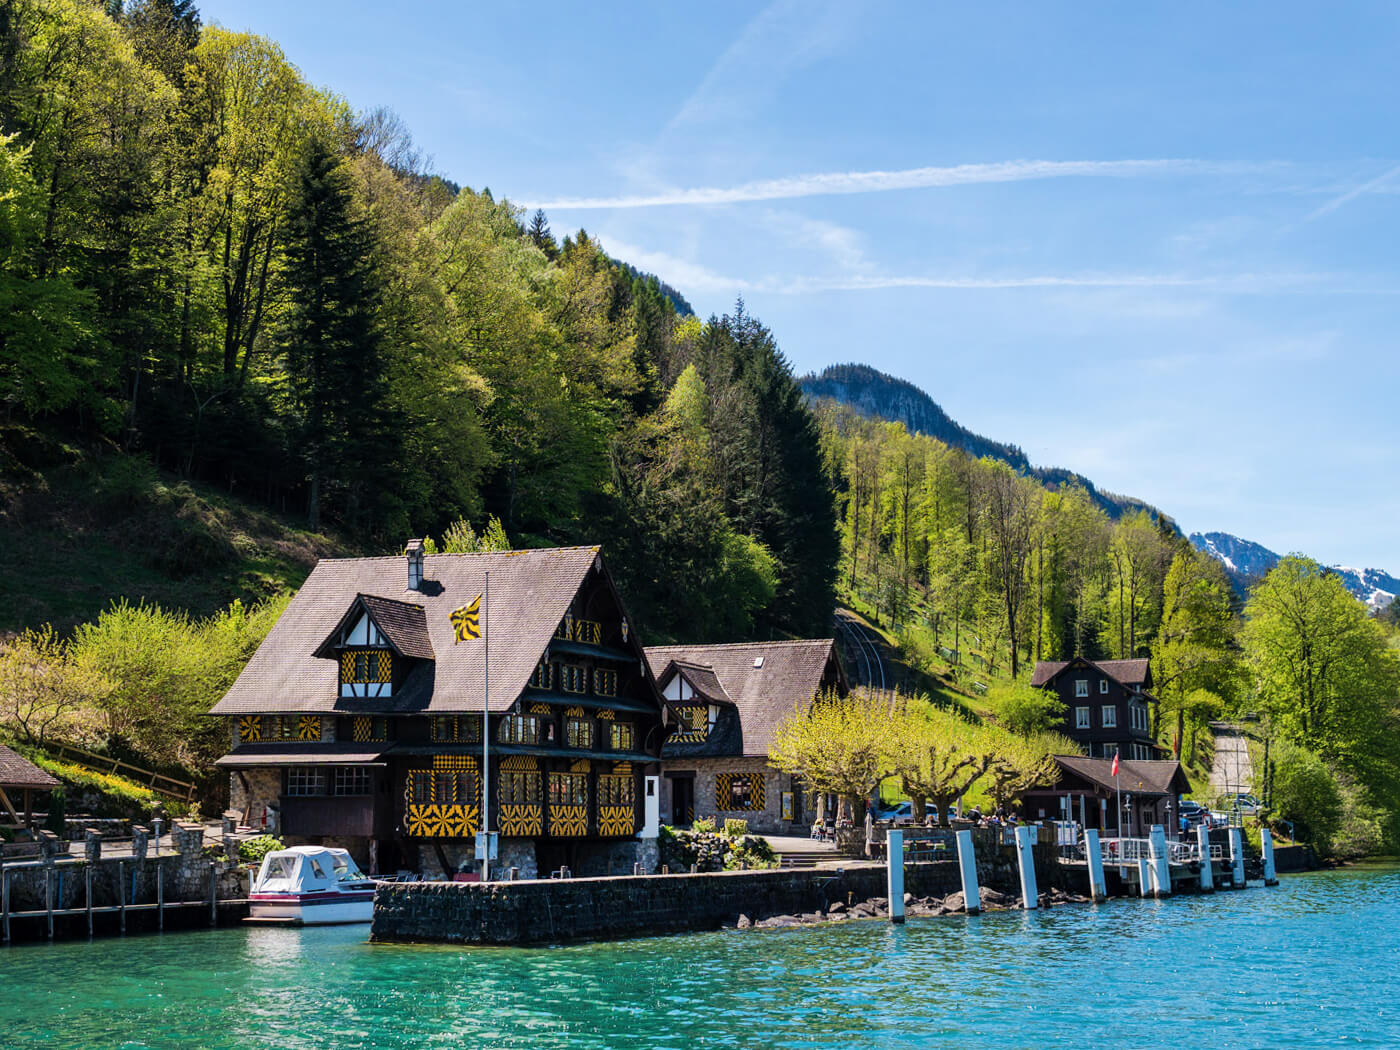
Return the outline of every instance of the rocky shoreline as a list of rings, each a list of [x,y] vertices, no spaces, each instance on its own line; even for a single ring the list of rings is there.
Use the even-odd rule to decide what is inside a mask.
[[[780,914],[757,919],[741,914],[736,922],[724,924],[729,929],[768,929],[815,925],[827,922],[889,918],[889,900],[884,897],[874,897],[859,901],[833,901],[825,910],[794,914]],[[932,917],[963,913],[965,908],[964,893],[956,892],[942,898],[935,896],[917,897],[909,893],[904,894],[905,913],[908,918]],[[981,907],[984,912],[1022,910],[1021,899],[983,886],[980,890]],[[1089,903],[1088,897],[1053,889],[1040,895],[1039,906],[1043,908],[1071,904]]]

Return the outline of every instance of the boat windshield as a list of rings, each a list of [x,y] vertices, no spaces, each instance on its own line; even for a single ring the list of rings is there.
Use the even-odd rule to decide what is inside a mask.
[[[336,855],[334,859],[334,868],[335,880],[339,882],[352,881],[361,881],[366,878],[351,858],[347,855]]]

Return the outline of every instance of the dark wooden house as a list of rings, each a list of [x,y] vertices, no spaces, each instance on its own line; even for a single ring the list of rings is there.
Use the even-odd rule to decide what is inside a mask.
[[[1112,774],[1113,759],[1056,755],[1057,782],[1030,790],[1022,797],[1022,815],[1033,822],[1047,819],[1073,821],[1082,827],[1095,828],[1110,836],[1146,837],[1152,825],[1163,824],[1170,838],[1176,838],[1180,796],[1191,788],[1180,763],[1174,760],[1120,760],[1118,775]]]
[[[516,866],[525,878],[566,865],[579,874],[627,869],[655,853],[659,761],[666,725],[655,681],[600,552],[594,547],[425,556],[415,540],[405,556],[320,561],[226,696],[211,711],[229,722],[232,748],[217,764],[231,772],[232,805],[248,823],[274,828],[289,843],[343,844],[374,870],[453,871],[473,867],[474,837],[482,823],[481,777],[487,776],[490,829],[501,835],[497,867]],[[451,615],[488,590],[480,614],[484,637],[458,642]],[[489,644],[489,713],[483,722]]]
[[[752,831],[769,834],[806,834],[815,815],[800,783],[769,764],[768,755],[775,728],[785,717],[807,708],[818,694],[833,691],[843,695],[849,690],[832,638],[759,643],[650,647],[645,651],[670,713],[679,726],[664,744],[661,793],[662,821],[685,827],[698,817],[747,820]]]
[[[1071,660],[1036,663],[1031,685],[1056,692],[1067,711],[1060,732],[1083,745],[1090,757],[1111,758],[1116,754],[1130,760],[1145,761],[1159,758],[1164,752],[1156,743],[1152,732],[1155,698],[1150,691],[1152,684],[1149,661],[1145,659],[1091,661],[1082,657]]]

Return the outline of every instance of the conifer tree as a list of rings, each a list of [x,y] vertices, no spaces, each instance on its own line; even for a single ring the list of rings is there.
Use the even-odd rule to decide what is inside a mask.
[[[342,500],[345,521],[355,528],[383,481],[397,444],[382,414],[385,388],[377,312],[382,294],[371,233],[356,208],[350,176],[333,148],[319,136],[310,139],[297,175],[290,208],[285,278],[290,306],[285,345],[290,386],[299,416],[301,444],[308,471],[308,522],[319,528],[323,500],[333,493]]]

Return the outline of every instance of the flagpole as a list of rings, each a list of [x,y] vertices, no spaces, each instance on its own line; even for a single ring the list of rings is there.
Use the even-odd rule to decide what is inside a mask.
[[[482,796],[480,829],[484,837],[483,842],[481,878],[482,882],[489,882],[489,794],[488,790],[489,750],[489,640],[490,636],[489,607],[489,569],[485,574],[484,604],[482,622],[482,635],[484,643],[484,691],[482,733],[483,758],[481,776]]]

